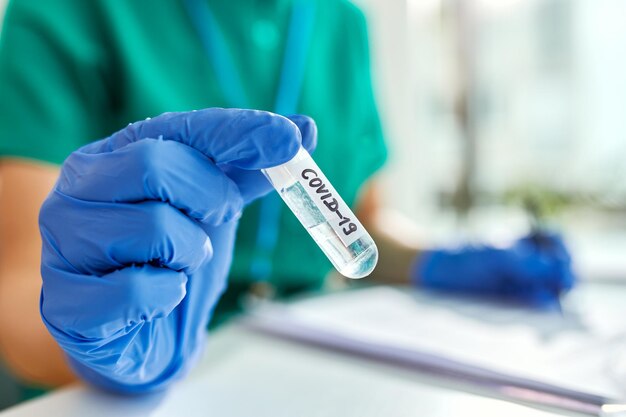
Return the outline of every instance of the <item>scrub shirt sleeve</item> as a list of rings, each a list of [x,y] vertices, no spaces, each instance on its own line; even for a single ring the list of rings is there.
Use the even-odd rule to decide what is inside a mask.
[[[356,150],[354,156],[355,161],[354,166],[356,180],[360,183],[356,187],[365,183],[376,171],[382,167],[387,158],[387,149],[385,143],[379,115],[376,104],[372,83],[369,40],[366,21],[362,12],[351,4],[348,8],[349,17],[347,20],[349,29],[347,33],[352,37],[350,46],[348,50],[351,55],[353,74],[352,80],[353,86],[354,103],[357,123],[357,133],[353,138],[354,143],[350,144],[350,149]]]
[[[36,0],[13,0],[7,8],[0,44],[0,89],[2,96],[0,103],[0,157],[20,157],[60,164],[70,152],[87,142],[105,135],[108,129],[105,121],[110,119],[107,115],[115,101],[111,93],[111,77],[107,71],[108,61],[98,36],[102,23],[98,18],[98,7],[96,2],[63,0],[44,2]]]

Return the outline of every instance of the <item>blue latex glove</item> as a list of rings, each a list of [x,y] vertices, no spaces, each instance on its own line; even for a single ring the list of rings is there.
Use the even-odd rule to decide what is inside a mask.
[[[68,356],[76,372],[88,382],[106,389],[124,392],[142,392],[158,389],[184,374],[202,350],[206,327],[213,308],[226,286],[238,219],[245,204],[272,189],[258,169],[284,163],[293,157],[302,143],[309,150],[315,146],[316,130],[312,119],[296,115],[289,119],[266,112],[232,109],[209,109],[190,113],[170,113],[130,125],[110,137],[88,145],[71,154],[63,164],[59,180],[43,205],[40,214],[40,227],[43,240],[41,313],[46,326]]]
[[[414,270],[414,279],[416,283],[428,288],[469,294],[493,296],[539,306],[555,305],[561,293],[570,289],[576,281],[572,271],[571,258],[561,238],[557,235],[542,233],[522,238],[509,248],[504,249],[485,246],[481,247],[465,247],[452,250],[444,249],[425,252],[420,258]]]

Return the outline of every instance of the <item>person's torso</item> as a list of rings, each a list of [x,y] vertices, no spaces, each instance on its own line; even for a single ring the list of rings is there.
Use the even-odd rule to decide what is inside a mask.
[[[184,111],[208,107],[249,107],[272,111],[282,70],[286,39],[293,2],[289,0],[256,1],[252,0],[232,1],[211,0],[208,4],[217,21],[247,98],[247,104],[232,103],[228,101],[200,35],[192,23],[188,11],[180,1],[161,1],[137,0],[120,6],[120,2],[102,1],[114,70],[112,79],[116,94],[112,118],[119,126],[168,111]],[[345,47],[338,40],[342,29],[337,2],[316,2],[315,20],[307,53],[302,85],[295,112],[312,116],[318,125],[319,139],[314,158],[348,204],[353,204],[359,183],[345,170],[351,168],[345,158],[354,150],[345,148],[358,130],[350,101],[356,99],[345,92],[344,83],[350,76],[350,68],[343,57]],[[278,222],[279,231],[276,243],[267,255],[271,266],[270,281],[277,285],[288,284],[319,283],[330,268],[330,264],[293,215],[283,206]],[[258,251],[257,235],[262,216],[257,202],[246,208],[239,227],[234,261],[231,271],[231,282],[246,282],[256,280],[251,266]]]

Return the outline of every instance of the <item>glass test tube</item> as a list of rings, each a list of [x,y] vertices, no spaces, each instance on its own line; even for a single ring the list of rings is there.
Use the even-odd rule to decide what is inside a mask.
[[[300,148],[296,155],[289,161],[281,165],[261,170],[265,175],[284,201],[339,272],[348,278],[361,278],[370,274],[375,267],[378,259],[378,250],[373,240],[321,171],[310,155],[304,148]]]

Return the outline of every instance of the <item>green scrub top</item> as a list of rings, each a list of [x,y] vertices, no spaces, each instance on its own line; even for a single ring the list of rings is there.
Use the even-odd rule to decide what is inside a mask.
[[[60,164],[69,153],[88,142],[104,137],[132,122],[166,112],[228,106],[210,60],[182,2],[171,0],[14,0],[9,3],[0,44],[0,156],[20,157]],[[317,123],[319,144],[313,157],[347,203],[353,206],[360,187],[384,162],[386,153],[371,86],[368,44],[364,17],[356,7],[344,0],[317,0],[315,4],[315,17],[297,112],[313,117]],[[280,75],[292,0],[207,0],[241,77],[251,107],[272,111]],[[270,283],[277,288],[318,287],[332,266],[291,212],[284,206],[279,217],[280,232],[273,256]],[[244,287],[254,280],[250,273],[250,263],[254,255],[259,216],[259,202],[246,209],[240,223],[230,281],[232,288]]]

